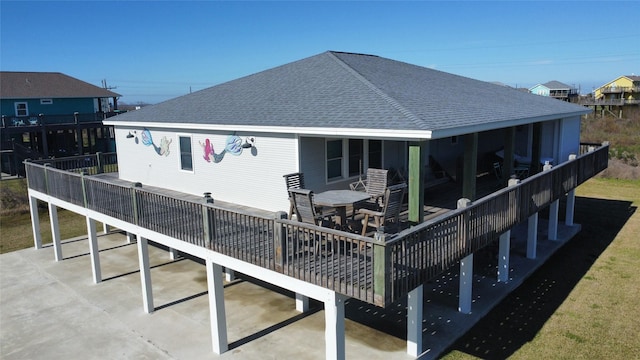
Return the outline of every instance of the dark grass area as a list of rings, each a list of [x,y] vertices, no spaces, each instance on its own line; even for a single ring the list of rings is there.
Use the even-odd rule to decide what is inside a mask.
[[[631,202],[578,197],[576,201],[575,222],[582,225],[582,231],[556,253],[526,281],[506,298],[470,330],[453,344],[444,354],[455,350],[484,359],[504,359],[510,356],[526,343],[532,340],[551,316],[566,299],[572,290],[591,267],[596,260],[615,238],[618,233],[637,209]],[[564,215],[564,205],[559,213]]]

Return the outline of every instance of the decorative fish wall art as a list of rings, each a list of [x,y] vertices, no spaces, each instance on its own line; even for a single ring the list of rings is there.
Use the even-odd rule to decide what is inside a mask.
[[[148,146],[152,146],[157,154],[161,156],[168,156],[170,153],[170,145],[173,139],[169,139],[164,135],[161,140],[159,145],[156,145],[153,141],[151,133],[148,129],[144,128],[140,133],[140,140],[138,137],[137,131],[133,131],[133,135],[130,131],[126,137],[129,138],[133,138],[135,143],[139,144],[141,141],[143,145]]]
[[[204,142],[199,142],[203,150],[203,159],[208,162],[218,163],[223,160],[224,156],[228,153],[235,156],[241,155],[244,149],[250,149],[253,156],[257,156],[257,150],[255,147],[255,137],[251,136],[246,138],[244,141],[238,136],[234,135],[230,135],[226,140],[224,149],[220,153],[216,153],[210,139],[206,138]]]

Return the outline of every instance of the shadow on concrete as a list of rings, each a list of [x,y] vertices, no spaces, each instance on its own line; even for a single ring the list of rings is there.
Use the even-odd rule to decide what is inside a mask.
[[[243,338],[233,342],[229,343],[229,350],[232,350],[269,334],[305,318],[314,314],[323,309],[321,306],[316,306],[309,309],[309,311],[302,313],[270,326],[264,329]]]
[[[182,303],[208,294],[208,291],[204,291],[187,297],[170,302],[159,306],[154,307],[154,311],[158,311],[168,307]]]
[[[139,268],[138,270],[136,270],[124,273],[110,277],[102,279],[102,281],[107,281],[112,280],[123,277],[138,273],[140,272]],[[184,258],[181,258],[174,260],[155,265],[149,267],[152,269],[168,265],[173,264],[180,261],[187,260]]]
[[[506,359],[525,344],[533,339],[545,323],[565,300],[575,286],[583,277],[602,253],[611,243],[629,219],[637,210],[631,202],[577,197],[576,201],[574,222],[582,225],[582,231],[560,249],[528,279],[491,311],[470,330],[453,344],[443,355],[455,350],[484,359]],[[565,204],[561,203],[560,214],[565,214]]]
[[[114,246],[107,248],[100,249],[98,252],[104,252],[116,249],[133,245],[135,245],[135,243],[133,244],[125,244]],[[86,253],[84,253],[71,256],[67,256],[63,257],[63,260],[71,259],[81,257],[88,256],[91,254],[88,252]]]

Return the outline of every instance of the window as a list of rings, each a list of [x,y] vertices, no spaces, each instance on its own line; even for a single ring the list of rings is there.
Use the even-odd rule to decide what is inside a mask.
[[[53,100],[51,99],[40,99],[40,104],[43,105],[49,105],[53,103]]]
[[[26,102],[16,102],[15,105],[15,112],[16,116],[27,116],[29,115],[28,110],[28,106]]]
[[[458,143],[458,136],[452,136],[451,139],[451,145],[457,145]]]
[[[192,151],[191,144],[191,137],[185,136],[179,136],[180,158],[181,168],[182,170],[193,171]]]
[[[368,140],[368,168],[377,168],[381,169],[383,165],[382,164],[382,140]]]
[[[363,147],[364,141],[361,139],[349,139],[349,147],[348,151],[349,157],[348,156],[349,162],[348,166],[350,171],[348,173],[349,177],[352,177],[360,175],[363,167],[364,167],[363,151]]]
[[[383,168],[383,144],[381,140],[348,139],[344,141],[341,139],[326,139],[326,167],[327,181],[333,181],[360,176],[366,168]]]
[[[328,181],[342,178],[343,151],[342,146],[342,140],[329,140],[326,142],[327,168],[327,177]]]

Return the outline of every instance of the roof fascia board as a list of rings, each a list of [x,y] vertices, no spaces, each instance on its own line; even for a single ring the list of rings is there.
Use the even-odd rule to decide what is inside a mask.
[[[539,122],[569,118],[586,114],[593,112],[589,109],[584,110],[571,113],[560,114],[514,120],[505,121],[497,123],[487,123],[470,126],[437,130],[432,131],[432,135],[431,139],[437,139],[455,136],[459,136],[472,133],[487,131]]]
[[[272,133],[294,134],[305,135],[312,135],[330,137],[358,137],[382,139],[405,140],[427,140],[431,138],[432,131],[426,130],[419,131],[413,130],[368,129],[354,128],[333,128],[311,127],[290,127],[268,126],[231,125],[209,124],[175,123],[147,122],[109,121],[108,119],[103,121],[103,125],[108,125],[145,128],[168,128],[180,130],[199,130],[241,132]]]

